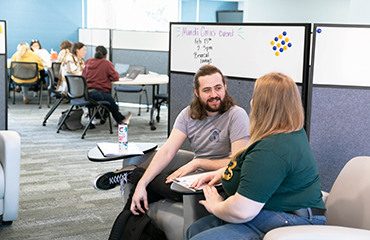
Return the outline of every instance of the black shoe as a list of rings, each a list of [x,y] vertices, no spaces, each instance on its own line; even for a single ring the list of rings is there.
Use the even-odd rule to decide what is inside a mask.
[[[98,190],[107,190],[112,189],[121,184],[123,189],[124,184],[128,182],[127,178],[137,166],[132,165],[121,169],[117,170],[114,172],[107,172],[97,176],[94,182],[94,188]]]

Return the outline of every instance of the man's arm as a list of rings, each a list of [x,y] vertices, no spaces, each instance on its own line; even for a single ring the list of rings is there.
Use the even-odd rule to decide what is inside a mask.
[[[200,168],[204,170],[217,170],[226,166],[227,166],[231,159],[230,158],[218,159],[217,160],[213,159],[196,158],[191,161],[177,170],[169,176],[168,177],[166,183],[172,182],[171,181],[171,179],[183,176]],[[231,154],[233,155],[238,151],[243,148],[247,146],[249,139],[241,139],[234,141],[231,145]]]
[[[160,149],[156,154],[146,170],[144,174],[138,183],[136,187],[135,192],[132,198],[132,202],[130,208],[131,212],[137,216],[139,212],[145,213],[145,210],[148,210],[148,201],[147,197],[146,186],[166,167],[173,158],[184,141],[187,136],[182,132],[174,128],[166,142]],[[144,209],[142,207],[141,203],[143,201]]]

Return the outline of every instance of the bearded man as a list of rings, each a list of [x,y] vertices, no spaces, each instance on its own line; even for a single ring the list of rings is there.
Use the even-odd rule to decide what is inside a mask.
[[[193,79],[194,97],[190,105],[183,109],[176,119],[173,129],[166,143],[159,149],[146,170],[140,167],[129,167],[113,172],[100,176],[95,182],[95,188],[101,190],[105,190],[113,188],[118,185],[108,179],[113,178],[117,179],[124,173],[129,176],[128,179],[133,185],[130,196],[123,209],[129,209],[136,215],[149,209],[148,204],[165,198],[169,198],[176,201],[182,201],[182,194],[172,191],[170,188],[171,179],[179,177],[195,171],[198,169],[209,170],[217,170],[228,165],[230,161],[230,154],[234,154],[239,150],[247,146],[249,139],[249,118],[245,110],[237,106],[233,99],[227,92],[227,81],[220,70],[216,67],[211,65],[204,65],[198,70]],[[178,169],[167,172],[163,172],[167,165],[174,159],[176,154],[187,137],[194,153],[194,158],[189,162]]]

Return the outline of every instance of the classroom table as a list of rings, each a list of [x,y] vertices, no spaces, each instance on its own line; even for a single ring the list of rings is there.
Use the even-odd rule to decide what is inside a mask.
[[[161,84],[165,84],[169,82],[168,77],[167,75],[151,74],[139,74],[136,78],[135,80],[123,80],[123,78],[120,78],[120,81],[112,82],[113,85],[140,85],[144,86],[148,85],[152,85],[152,105],[150,117],[150,123],[149,121],[150,126],[154,126],[154,121],[155,119],[153,115],[154,111],[154,97],[156,93],[156,88],[158,93],[159,85]]]

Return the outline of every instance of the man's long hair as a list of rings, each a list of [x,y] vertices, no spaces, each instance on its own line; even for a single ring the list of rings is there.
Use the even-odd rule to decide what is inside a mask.
[[[227,111],[233,106],[237,104],[236,103],[233,99],[228,93],[226,89],[226,87],[227,79],[217,67],[210,65],[203,65],[197,72],[194,77],[193,82],[193,86],[197,92],[198,96],[199,94],[199,86],[200,88],[199,77],[201,77],[211,75],[215,73],[219,73],[222,77],[222,81],[225,87],[225,96],[223,100],[221,101],[222,103],[220,110],[218,111],[221,115],[222,114]],[[208,115],[205,108],[202,104],[199,98],[195,95],[191,102],[190,107],[190,116],[191,118],[197,120],[201,120]]]

